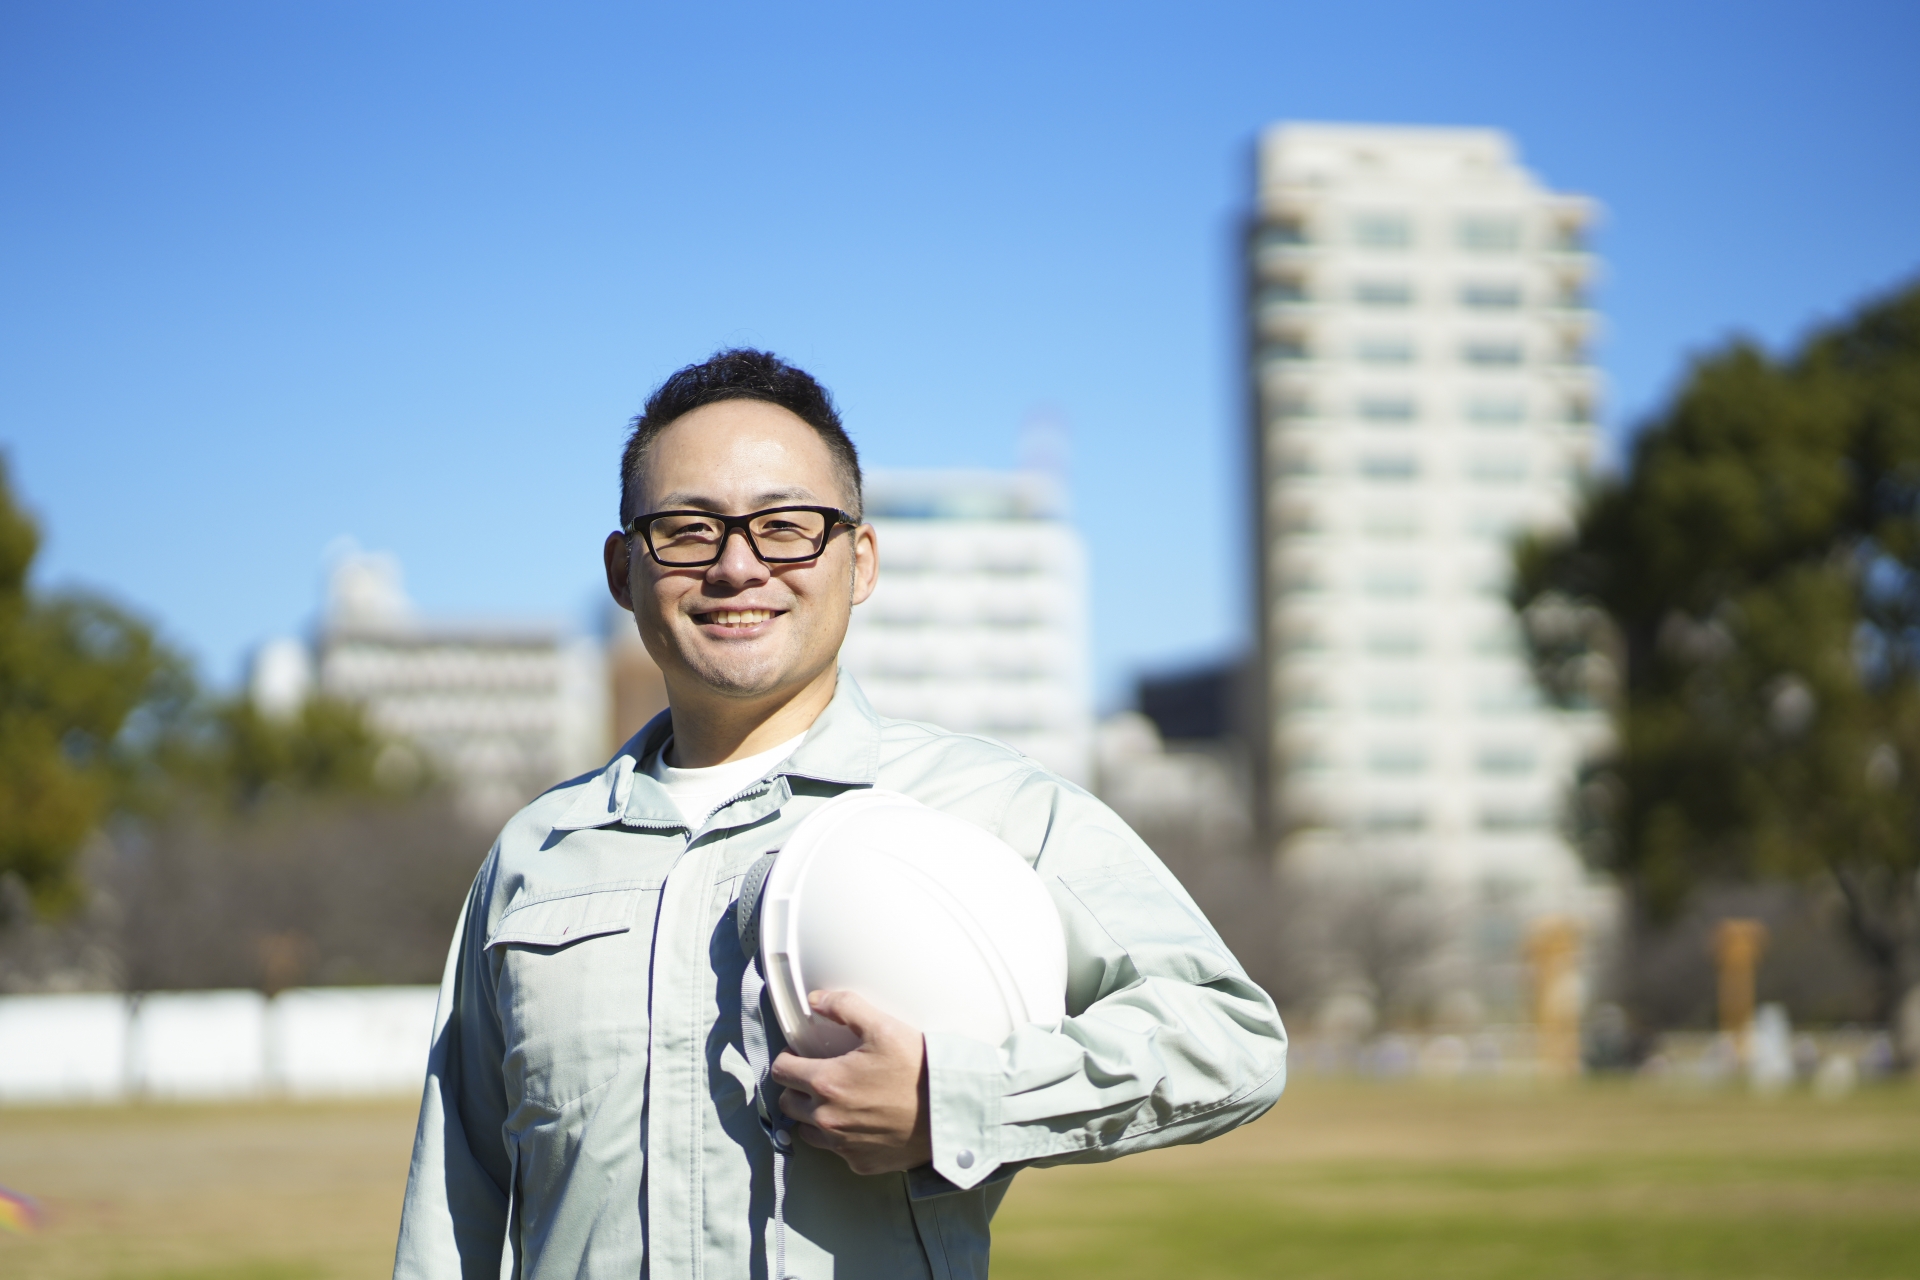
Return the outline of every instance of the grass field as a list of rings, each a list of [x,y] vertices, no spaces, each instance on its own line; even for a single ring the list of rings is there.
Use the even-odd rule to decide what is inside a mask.
[[[1264,1122],[1203,1148],[1163,1151],[1108,1165],[1023,1174],[996,1224],[995,1275],[1004,1280],[1143,1277],[1510,1278],[1820,1277],[1907,1280],[1920,1275],[1920,1090],[1869,1090],[1835,1103],[1610,1086],[1528,1090],[1369,1085],[1301,1080]],[[384,1276],[389,1266],[412,1121],[411,1104],[0,1110],[0,1183],[39,1196],[51,1212],[47,1229],[34,1237],[0,1236],[0,1275],[12,1280],[324,1280]]]

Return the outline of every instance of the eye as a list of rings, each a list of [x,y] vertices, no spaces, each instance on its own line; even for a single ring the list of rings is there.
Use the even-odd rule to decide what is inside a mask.
[[[810,543],[819,538],[825,523],[818,513],[807,511],[784,511],[765,514],[754,521],[753,529],[756,539],[771,544],[786,546]]]
[[[654,521],[652,528],[654,538],[658,541],[679,542],[714,541],[718,536],[721,523],[710,518],[697,516],[666,516]]]

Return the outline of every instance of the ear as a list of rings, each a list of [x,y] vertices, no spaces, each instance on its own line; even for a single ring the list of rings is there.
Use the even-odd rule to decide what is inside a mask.
[[[634,607],[631,590],[630,574],[631,570],[631,545],[629,540],[622,532],[616,531],[608,534],[603,546],[603,557],[608,588],[612,597],[623,609],[632,612]]]
[[[879,565],[878,558],[877,535],[872,525],[863,522],[852,533],[852,605],[859,605],[869,598],[877,584]]]

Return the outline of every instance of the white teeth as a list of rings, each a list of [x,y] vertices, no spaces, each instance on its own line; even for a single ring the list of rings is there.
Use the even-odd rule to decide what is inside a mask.
[[[730,626],[753,625],[769,620],[774,614],[769,610],[739,610],[737,611],[713,611],[706,616],[714,624]]]

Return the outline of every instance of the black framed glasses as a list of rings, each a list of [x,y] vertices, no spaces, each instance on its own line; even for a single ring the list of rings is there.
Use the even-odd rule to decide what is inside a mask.
[[[661,565],[671,567],[705,567],[718,562],[733,531],[740,530],[756,557],[768,565],[802,563],[819,557],[833,532],[841,526],[857,527],[858,519],[834,507],[797,505],[772,508],[737,516],[694,510],[670,510],[637,516],[623,528],[627,536],[641,535],[651,556]]]

